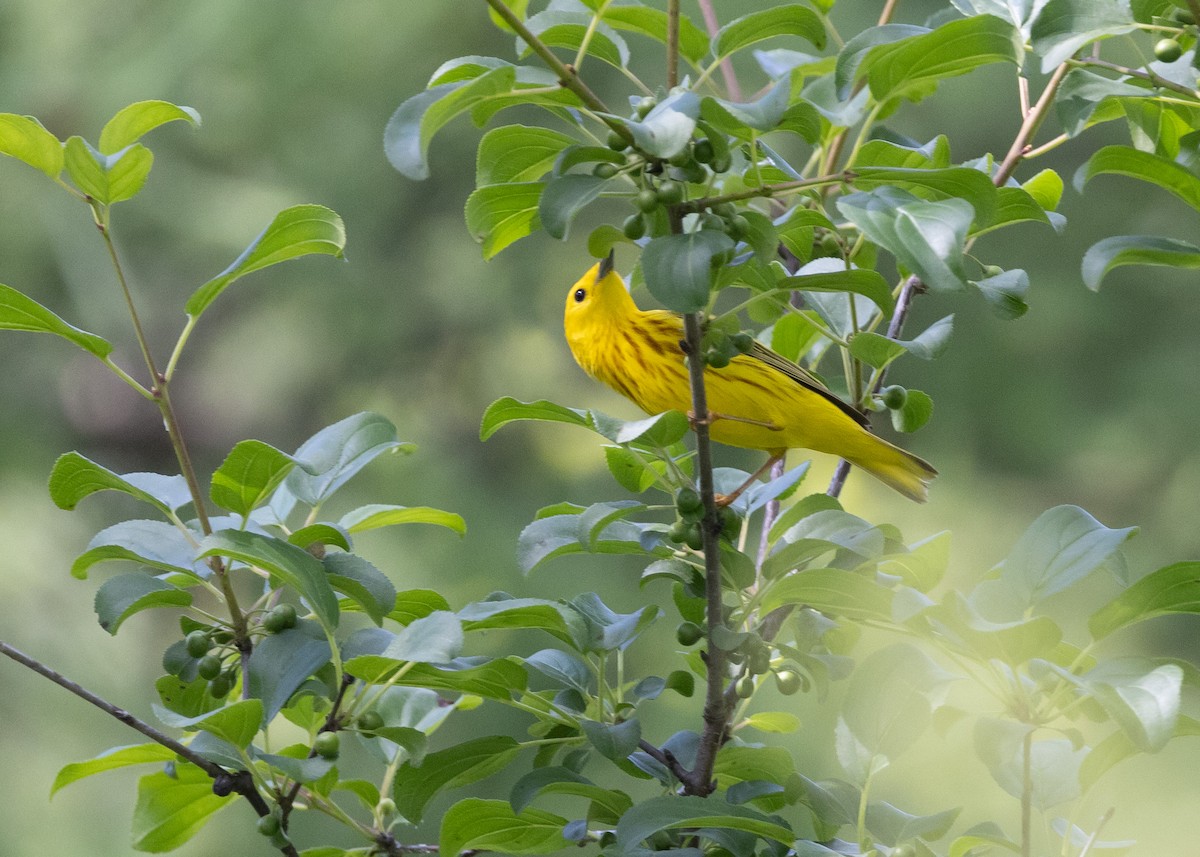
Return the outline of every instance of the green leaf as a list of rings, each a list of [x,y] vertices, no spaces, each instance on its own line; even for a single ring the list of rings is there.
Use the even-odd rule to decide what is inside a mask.
[[[1024,299],[1029,287],[1029,276],[1024,270],[1014,269],[996,275],[972,282],[992,307],[993,311],[1002,318],[1013,319],[1020,317],[1029,309]]]
[[[336,761],[318,756],[309,758],[296,758],[266,753],[257,753],[255,758],[263,762],[296,782],[305,783],[313,782],[328,774],[334,765]]]
[[[586,593],[577,597],[571,602],[571,606],[586,618],[589,628],[588,650],[604,652],[627,648],[662,612],[652,604],[627,614],[619,614],[608,608],[595,593]]]
[[[118,523],[99,532],[89,542],[87,550],[76,559],[71,568],[71,574],[78,579],[84,579],[92,565],[102,561],[125,560],[137,562],[167,571],[178,572],[201,578],[208,576],[208,569],[196,561],[194,544],[176,527],[164,522],[149,520],[130,520]]]
[[[74,136],[66,141],[64,149],[65,166],[71,178],[81,191],[101,204],[108,205],[131,198],[136,195],[144,184],[153,163],[153,154],[140,143],[134,143],[112,154],[102,154],[80,137]]]
[[[216,505],[246,517],[254,509],[263,504],[296,463],[292,457],[257,439],[238,442],[213,475],[211,487],[211,499]]]
[[[619,446],[607,446],[604,450],[606,463],[611,474],[620,486],[633,493],[642,493],[657,481],[659,474],[645,463],[641,455],[627,448]]]
[[[1175,734],[1178,721],[1183,672],[1177,664],[1165,664],[1143,673],[1139,670],[1131,675],[1125,675],[1118,671],[1121,665],[1110,662],[1105,665],[1116,669],[1098,668],[1087,675],[1087,683],[1096,699],[1140,751],[1150,753],[1159,752]],[[1135,664],[1140,666],[1141,661],[1136,659]]]
[[[876,369],[882,369],[906,352],[906,348],[899,342],[882,335],[868,331],[864,331],[853,335],[850,341],[849,353],[855,358]]]
[[[783,78],[753,102],[734,102],[707,96],[702,100],[701,115],[721,131],[746,139],[754,137],[754,131],[765,133],[779,128],[788,116],[797,131],[815,120],[815,109],[805,102],[790,103],[792,81],[790,76]],[[807,115],[801,116],[800,110]]]
[[[588,814],[589,820],[601,823],[616,824],[619,819],[632,805],[631,799],[622,791],[602,788],[568,768],[559,765],[535,769],[519,779],[510,792],[509,802],[514,812],[521,812],[541,795],[562,794],[583,797],[591,802]]]
[[[868,804],[866,816],[866,827],[879,841],[892,846],[918,838],[928,841],[935,841],[945,836],[961,812],[961,807],[947,810],[928,816],[917,816],[903,811],[885,801],[872,801]]]
[[[587,639],[587,627],[585,621],[576,610],[563,603],[541,599],[501,597],[494,594],[487,600],[468,604],[456,613],[463,624],[464,630],[470,632],[489,629],[518,628],[543,630],[567,644],[577,648]]]
[[[0,112],[0,154],[16,158],[54,178],[58,177],[64,168],[64,155],[62,143],[33,117]]]
[[[149,504],[168,514],[192,501],[183,476],[168,476],[152,473],[134,473],[119,475],[75,452],[68,452],[56,460],[49,479],[49,491],[51,498],[60,509],[71,510],[85,497],[102,490],[116,490]]]
[[[885,318],[890,317],[895,305],[895,300],[890,287],[880,274],[873,270],[854,268],[847,269],[844,261],[839,259],[821,258],[807,263],[798,270],[796,275],[783,278],[778,284],[779,289],[824,292],[849,292],[863,295],[876,304],[883,313]]]
[[[596,504],[589,508],[593,513],[566,514],[554,515],[536,520],[522,530],[518,540],[518,562],[526,573],[547,560],[563,555],[586,552],[591,553],[647,553],[641,545],[642,527],[618,518],[644,507],[634,501],[633,505],[619,504]],[[601,515],[599,522],[592,519],[595,515]],[[597,529],[593,527],[594,523],[604,524]]]
[[[891,603],[894,593],[870,578],[859,573],[837,568],[801,570],[772,583],[762,599],[761,609],[765,614],[781,606],[804,606],[853,619],[870,619],[890,621],[892,617]]]
[[[616,828],[618,854],[631,855],[638,853],[644,841],[660,830],[683,828],[716,828],[741,831],[791,846],[795,839],[795,833],[759,812],[740,806],[735,806],[717,798],[703,798],[696,796],[670,796],[651,797],[637,804],[622,817]]]
[[[477,154],[476,183],[477,187],[537,181],[551,169],[560,153],[575,142],[571,137],[545,128],[511,125],[489,130],[480,140]]]
[[[568,174],[552,178],[546,185],[540,197],[538,207],[538,216],[546,233],[552,237],[562,240],[566,239],[571,221],[585,207],[599,197],[601,191],[608,180],[596,176],[584,174]]]
[[[238,701],[194,717],[186,717],[159,706],[154,706],[156,715],[166,725],[190,731],[204,731],[237,748],[246,749],[263,724],[263,705],[261,699],[248,699]]]
[[[257,642],[248,662],[247,693],[252,697],[263,701],[263,725],[269,724],[286,705],[294,692],[315,673],[331,660],[331,650],[328,642],[313,623],[302,621],[296,627],[264,637]]]
[[[715,59],[719,60],[749,46],[776,36],[799,36],[819,48],[824,48],[826,33],[822,21],[811,9],[797,4],[786,4],[748,14],[731,21],[719,30],[712,40],[711,51]]]
[[[349,553],[327,553],[321,562],[329,575],[329,581],[334,590],[341,592],[360,605],[377,625],[382,625],[382,621],[394,607],[397,595],[395,588],[391,581],[371,563],[359,556]]]
[[[418,663],[394,681],[400,685],[458,692],[507,701],[524,690],[528,675],[520,665],[504,660],[491,661],[476,665],[469,659],[460,659],[453,664],[435,666]],[[370,683],[378,683],[393,679],[399,668],[397,660],[373,655],[365,655],[348,660],[345,665],[347,672]]]
[[[1044,7],[1033,24],[1031,32],[1033,51],[1042,57],[1042,71],[1047,74],[1083,47],[1102,38],[1132,32],[1135,28],[1127,3],[1120,0],[1050,0]]]
[[[1200,211],[1200,177],[1185,167],[1165,157],[1124,146],[1107,146],[1096,151],[1076,173],[1074,181],[1076,188],[1082,192],[1084,187],[1093,177],[1103,174],[1113,174],[1127,176],[1157,185],[1173,194],[1194,208]]]
[[[540,197],[545,187],[545,182],[527,182],[500,184],[480,187],[469,195],[464,212],[468,229],[475,240],[483,245],[484,259],[490,259],[512,243],[532,233],[541,227],[538,213]]]
[[[466,532],[465,522],[460,515],[429,507],[411,507],[377,504],[371,504],[354,510],[343,516],[338,524],[352,534],[383,527],[414,523],[431,524],[444,527],[462,535]]]
[[[513,66],[505,64],[468,81],[459,81],[437,85],[408,99],[400,105],[390,118],[385,128],[384,143],[385,154],[394,168],[411,179],[422,180],[429,177],[427,154],[430,141],[437,131],[461,113],[492,97],[513,91],[516,81],[516,72]]]
[[[233,794],[219,797],[212,792],[212,779],[202,771],[190,765],[179,765],[174,777],[162,772],[147,775],[139,780],[137,802],[133,814],[132,844],[135,849],[155,853],[170,851],[185,843],[209,821],[213,814],[236,799]]]
[[[407,625],[414,619],[424,617],[437,610],[450,610],[449,605],[445,598],[435,591],[423,589],[419,590],[408,590],[398,593],[395,604],[388,617],[403,625]]]
[[[919,390],[909,389],[903,407],[898,410],[891,411],[892,424],[897,431],[908,433],[915,432],[925,425],[932,416],[933,406],[931,398],[925,393]]]
[[[1096,639],[1100,639],[1123,627],[1158,616],[1179,613],[1200,613],[1200,562],[1181,562],[1160,569],[1140,579],[1093,615],[1088,622],[1089,631]]]
[[[667,40],[668,18],[664,11],[640,5],[619,5],[605,3],[601,0],[583,0],[588,7],[597,12],[603,5],[603,21],[616,29],[631,31],[650,37],[665,45]],[[681,56],[697,65],[709,49],[709,37],[684,14],[679,19],[679,47]]]
[[[321,430],[299,447],[293,457],[307,466],[290,471],[284,484],[293,495],[310,506],[320,505],[364,467],[381,454],[391,451],[409,451],[413,444],[399,442],[394,424],[384,417],[370,412],[363,412],[342,420]]]
[[[892,187],[883,187],[870,192],[859,192],[839,198],[837,208],[870,239],[892,253],[905,268],[919,276],[923,282],[935,290],[951,291],[965,289],[967,280],[962,260],[966,236],[974,217],[974,209],[967,201],[958,199],[934,201],[922,200],[903,190]]]
[[[106,771],[137,764],[161,764],[175,759],[175,752],[157,743],[145,744],[110,748],[93,758],[83,762],[71,763],[60,769],[56,776],[50,792],[51,797],[65,786],[89,776]]]
[[[745,724],[762,732],[782,734],[789,734],[798,730],[801,725],[800,719],[794,714],[787,712],[758,712],[751,715],[746,719]]]
[[[984,226],[994,220],[998,203],[997,188],[986,174],[978,170],[965,167],[953,167],[941,169],[863,166],[854,169],[856,188],[867,190],[886,185],[900,185],[918,190],[935,199],[960,198],[970,203],[975,211],[975,221]]]
[[[766,781],[784,785],[795,773],[795,763],[790,752],[780,747],[744,746],[726,744],[720,748],[714,768],[714,773],[720,787],[726,788],[739,782]]]
[[[467,798],[453,805],[443,816],[440,837],[440,851],[445,854],[458,854],[466,850],[495,852],[506,854],[547,854],[567,848],[570,844],[561,833],[568,819],[534,808],[529,808],[516,815],[507,801]]]
[[[318,522],[292,531],[288,536],[287,541],[291,544],[307,549],[313,545],[334,546],[348,552],[351,550],[351,544],[345,529],[337,525],[322,522]]]
[[[185,121],[198,128],[201,123],[200,114],[191,107],[179,106],[160,100],[148,100],[131,104],[118,111],[103,128],[99,140],[99,150],[102,154],[111,155],[137,142],[142,136],[160,126],[173,121]]]
[[[621,723],[612,725],[590,720],[581,720],[580,725],[582,731],[592,745],[603,756],[615,762],[619,762],[625,759],[637,749],[641,736],[640,722],[635,717]]]
[[[930,92],[939,80],[961,75],[987,64],[1005,62],[1020,66],[1024,55],[1022,34],[1009,23],[997,17],[982,15],[950,21],[930,32],[872,48],[858,66],[858,75],[865,74],[872,94],[879,103],[902,96],[915,100]]]
[[[103,360],[112,350],[112,345],[105,339],[72,326],[38,303],[8,286],[0,285],[0,329],[52,333],[65,339]]]
[[[1101,776],[1121,761],[1138,753],[1139,749],[1124,731],[1118,730],[1093,746],[1080,767],[1079,776],[1080,783],[1084,792],[1088,792]],[[1184,716],[1179,716],[1175,731],[1175,737],[1200,735],[1200,721]]]
[[[229,267],[195,291],[188,300],[185,309],[189,316],[198,317],[228,286],[245,275],[285,261],[313,254],[322,254],[342,258],[345,244],[345,229],[341,218],[333,211],[321,205],[304,204],[290,207],[278,213],[264,231],[260,233]]]
[[[732,240],[721,230],[700,230],[695,232],[669,235],[652,239],[644,248],[641,261],[643,275],[649,292],[668,309],[682,313],[699,311],[707,306],[714,273],[713,257],[734,248]]]
[[[548,10],[536,14],[527,19],[526,25],[532,34],[536,36],[547,46],[564,48],[577,53],[587,39],[587,55],[593,56],[617,68],[625,68],[629,61],[629,50],[627,44],[612,28],[601,21],[596,23],[591,15],[581,12],[554,10]],[[518,56],[523,59],[533,52],[523,37],[518,37],[516,48]]]
[[[1081,269],[1084,282],[1091,290],[1098,290],[1103,279],[1114,268],[1127,265],[1152,265],[1167,266],[1183,269],[1200,269],[1200,247],[1185,242],[1159,236],[1139,235],[1125,235],[1106,238],[1091,246],[1084,255]]]
[[[401,661],[441,664],[451,662],[461,651],[464,643],[462,623],[455,614],[445,611],[437,611],[423,618],[415,620],[398,632],[382,653],[383,657]]]
[[[1046,598],[1067,588],[1101,566],[1136,532],[1136,528],[1111,529],[1101,524],[1087,512],[1077,506],[1063,505],[1051,509],[1042,514],[1021,537],[1001,566],[999,583],[1007,590],[1007,604],[1001,603],[998,597],[990,600],[990,610],[1002,618],[1017,618]]]
[[[641,121],[630,120],[622,116],[608,115],[609,119],[621,122],[629,131],[637,148],[649,155],[663,159],[669,158],[683,151],[693,135],[700,112],[701,103],[699,97],[689,90],[680,90],[660,101]]]
[[[202,541],[198,557],[223,556],[264,569],[297,591],[307,600],[324,627],[330,630],[338,626],[338,603],[321,563],[306,551],[279,539],[251,532],[227,529],[213,533]]]
[[[980,616],[969,602],[956,592],[948,594],[944,603],[929,610],[927,615],[935,623],[941,635],[960,644],[964,648],[985,661],[1001,661],[1015,666],[1027,663],[1035,658],[1046,658],[1062,640],[1062,630],[1050,617],[1042,616],[1017,618],[1010,622],[992,622]]]
[[[136,573],[116,576],[105,581],[95,596],[94,608],[101,627],[112,635],[116,634],[120,626],[129,616],[150,608],[171,606],[186,607],[192,603],[192,594],[145,574]]]
[[[552,422],[563,422],[584,427],[591,427],[591,421],[587,411],[569,408],[544,400],[526,403],[510,397],[504,397],[495,401],[486,410],[481,421],[480,440],[486,440],[501,427],[511,422],[522,420],[532,420]]]
[[[1032,786],[1030,797],[1033,807],[1044,810],[1079,796],[1078,772],[1087,752],[1086,748],[1075,749],[1068,739],[1034,740],[1030,754],[1030,763]],[[1019,798],[1023,795],[1024,745],[1025,735],[1029,727],[1019,723],[991,718],[980,718],[976,723],[974,737],[976,754],[989,770],[995,780],[1008,794]]]
[[[929,28],[906,24],[889,23],[865,29],[847,40],[837,56],[834,75],[837,97],[843,101],[849,99],[853,93],[853,86],[863,62],[874,48],[931,32]],[[860,152],[859,160],[864,163],[874,163],[871,152],[864,147]],[[883,141],[871,141],[877,143]]]
[[[589,693],[591,682],[591,672],[587,665],[575,655],[556,649],[543,649],[525,658],[524,663],[555,682],[560,686],[572,688],[583,694]]]
[[[899,643],[873,653],[855,668],[843,708],[843,716],[849,729],[871,754],[878,754],[893,760],[910,747],[930,725],[932,716],[930,692],[953,678],[921,651],[910,644]]]
[[[420,765],[406,763],[397,769],[392,794],[401,815],[411,823],[419,823],[430,800],[441,790],[472,784],[506,767],[521,749],[521,745],[509,736],[496,735],[470,740],[443,750],[427,754]]]

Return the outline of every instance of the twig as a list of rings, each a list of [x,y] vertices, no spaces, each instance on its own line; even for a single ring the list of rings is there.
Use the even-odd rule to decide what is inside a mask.
[[[346,674],[342,678],[342,683],[324,723],[318,732],[336,732],[340,727],[340,708],[346,693],[353,684],[355,680],[353,676]],[[302,786],[302,782],[296,781],[279,802],[281,813],[281,826],[286,832],[289,817],[293,809],[295,800]],[[314,748],[309,751],[307,758],[314,758],[318,753]]]
[[[213,779],[213,793],[223,796],[235,792],[245,797],[259,816],[270,815],[270,809],[254,786],[252,779],[246,771],[231,772],[214,763],[130,713],[116,706],[37,660],[0,640],[0,653],[44,677],[154,741],[202,770]],[[298,857],[295,848],[289,844],[279,849],[289,857]]]
[[[719,66],[728,96],[733,102],[740,102],[742,98],[742,92],[730,58],[726,57],[721,62]],[[711,37],[715,37],[720,28],[711,0],[697,0],[705,23],[707,32]]]
[[[749,190],[708,197],[702,197],[682,203],[677,207],[684,213],[700,211],[722,203],[757,198],[774,198],[774,195],[839,183],[852,183],[856,177],[851,170],[805,179],[763,185]]]
[[[691,774],[671,752],[657,747],[642,738],[639,742],[639,748],[648,755],[663,765],[682,783],[687,784],[691,779]]]
[[[1146,80],[1157,87],[1174,91],[1189,96],[1194,100],[1200,98],[1200,92],[1162,77],[1152,72],[1121,65],[1097,58],[1090,57],[1083,59],[1070,59],[1065,62],[1069,65],[1082,67],[1087,66],[1102,68],[1120,73],[1129,76]]]
[[[666,86],[668,90],[674,88],[678,83],[679,37],[680,23],[680,15],[679,0],[668,0],[667,5],[666,78]]]

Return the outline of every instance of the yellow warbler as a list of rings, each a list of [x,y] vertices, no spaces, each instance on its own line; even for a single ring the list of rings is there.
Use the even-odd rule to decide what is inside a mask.
[[[773,463],[792,448],[806,448],[838,456],[863,469],[907,497],[920,502],[927,500],[927,485],[937,471],[925,461],[872,434],[865,426],[865,417],[825,388],[816,377],[756,341],[749,354],[736,356],[725,368],[705,367],[711,438],[725,444],[768,451]],[[680,343],[684,335],[681,317],[664,310],[640,311],[619,275],[612,269],[611,256],[593,266],[567,293],[564,323],[567,341],[577,362],[591,376],[607,384],[653,415],[670,409],[689,413],[691,401],[688,373]]]

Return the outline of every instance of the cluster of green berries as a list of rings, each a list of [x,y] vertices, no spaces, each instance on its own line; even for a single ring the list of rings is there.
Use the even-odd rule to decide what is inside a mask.
[[[773,656],[771,647],[757,635],[752,634],[735,650],[726,654],[731,664],[746,664],[746,669],[735,685],[735,691],[740,698],[749,698],[756,690],[756,677],[772,671],[777,689],[783,695],[793,695],[803,688],[806,683],[802,675],[789,668],[774,669],[771,663]],[[676,639],[681,645],[689,647],[699,642],[704,636],[703,630],[696,622],[684,621],[676,627]]]
[[[1174,62],[1182,56],[1184,48],[1178,38],[1166,37],[1158,41],[1154,46],[1155,58],[1162,62],[1169,63]],[[1182,26],[1180,36],[1187,36],[1192,35],[1187,29],[1195,26],[1197,22],[1195,17],[1190,10],[1177,8],[1172,11],[1172,20]],[[1199,52],[1196,57],[1200,57]]]
[[[261,619],[262,626],[265,631],[272,634],[276,634],[295,627],[298,620],[296,610],[291,604],[281,603],[271,608]]]
[[[710,367],[716,369],[726,368],[737,354],[749,354],[754,345],[754,340],[750,333],[739,331],[731,334],[716,328],[710,328],[704,332],[701,342],[702,353],[706,364]]]
[[[195,665],[196,675],[209,683],[209,693],[215,698],[223,698],[230,692],[236,681],[236,657],[227,666],[226,658],[235,651],[228,645],[232,640],[232,633],[226,630],[209,628],[192,630],[185,636],[184,645],[188,656]],[[178,661],[176,674],[182,673],[189,663],[185,661]]]
[[[678,517],[668,530],[667,538],[674,543],[683,544],[694,550],[701,550],[703,546],[701,525],[704,514],[704,504],[698,492],[693,488],[684,486],[677,491],[675,497],[675,504]],[[721,532],[719,537],[731,542],[737,539],[740,533],[742,522],[740,516],[732,509],[725,507],[720,509]]]

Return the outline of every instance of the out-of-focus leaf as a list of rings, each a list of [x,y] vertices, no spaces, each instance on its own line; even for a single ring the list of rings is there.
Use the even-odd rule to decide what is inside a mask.
[[[0,329],[52,333],[69,341],[102,360],[112,351],[112,345],[105,339],[72,326],[40,304],[16,290],[0,284]]]
[[[1084,282],[1091,290],[1098,290],[1103,279],[1114,268],[1127,265],[1149,265],[1166,266],[1182,269],[1200,269],[1200,247],[1178,240],[1159,236],[1139,235],[1124,235],[1103,239],[1090,247],[1082,259],[1082,274]]]

